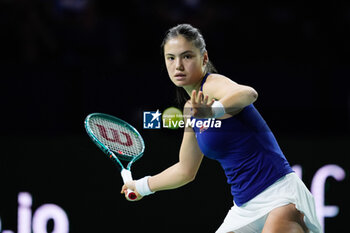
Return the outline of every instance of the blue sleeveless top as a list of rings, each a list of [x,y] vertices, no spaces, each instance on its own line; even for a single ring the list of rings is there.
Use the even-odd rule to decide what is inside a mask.
[[[209,127],[205,127],[198,128],[195,123],[193,129],[195,132],[198,144],[201,150],[206,157],[216,160],[220,163],[226,175],[228,184],[231,184],[231,191],[236,205],[240,206],[253,198],[284,175],[293,172],[293,171],[280,148],[273,134],[262,117],[252,103],[244,108],[241,112],[227,119],[221,119],[221,128]],[[206,79],[209,73],[203,79],[201,90]],[[195,119],[195,121],[203,121],[208,119]]]

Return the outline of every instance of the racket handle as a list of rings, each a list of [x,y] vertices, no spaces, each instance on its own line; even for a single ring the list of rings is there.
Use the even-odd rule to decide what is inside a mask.
[[[127,189],[127,199],[130,201],[135,201],[137,197],[136,193],[133,191],[129,189]]]
[[[129,181],[133,181],[131,171],[126,169],[122,169],[121,174],[124,184]],[[128,200],[130,201],[134,201],[137,197],[136,193],[133,191],[129,189],[127,189],[127,195],[126,195]]]

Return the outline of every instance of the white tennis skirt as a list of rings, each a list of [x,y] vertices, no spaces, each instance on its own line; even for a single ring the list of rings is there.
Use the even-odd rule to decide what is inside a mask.
[[[298,176],[294,173],[290,173],[281,178],[258,195],[246,203],[239,207],[235,205],[231,208],[219,229],[215,233],[225,233],[234,231],[234,233],[260,233],[264,226],[267,217],[270,211],[278,207],[286,205],[291,203],[295,205],[297,210],[298,210],[304,214],[304,221],[310,232],[311,233],[322,233],[322,230],[316,214],[315,203],[312,195]]]

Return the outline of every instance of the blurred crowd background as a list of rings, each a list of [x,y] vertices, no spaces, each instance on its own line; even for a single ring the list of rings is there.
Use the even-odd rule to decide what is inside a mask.
[[[250,85],[257,89],[262,100],[259,104],[270,107],[261,109],[270,114],[277,128],[285,130],[299,129],[299,124],[308,130],[349,132],[349,42],[350,7],[339,1],[326,4],[299,2],[289,4],[277,3],[235,3],[231,1],[205,1],[201,0],[167,1],[139,1],[131,0],[126,2],[79,0],[45,0],[23,1],[1,1],[1,51],[2,75],[5,82],[3,94],[12,101],[4,103],[9,110],[17,115],[29,117],[38,124],[45,122],[49,130],[78,130],[75,120],[91,110],[109,107],[111,112],[118,112],[117,108],[129,109],[146,105],[156,106],[174,101],[169,92],[173,88],[167,77],[160,50],[160,44],[167,29],[180,23],[189,23],[200,29],[205,37],[210,58],[220,72],[238,82]],[[52,117],[73,122],[54,121]],[[285,119],[282,124],[281,117]]]
[[[135,178],[160,171],[176,161],[182,132],[167,130],[146,130],[142,128],[142,112],[176,106],[174,86],[168,78],[160,48],[166,30],[180,23],[189,23],[200,29],[205,38],[210,59],[219,72],[237,82],[254,87],[260,95],[255,104],[277,137],[284,152],[292,164],[300,164],[304,167],[305,181],[309,187],[314,173],[324,164],[339,164],[347,174],[342,183],[330,178],[326,184],[326,202],[340,207],[339,216],[326,220],[326,233],[337,232],[345,226],[350,210],[347,194],[349,163],[345,161],[350,154],[350,79],[350,6],[346,1],[277,3],[198,0],[152,1],[35,0],[0,0],[0,51],[2,115],[1,134],[3,151],[0,156],[0,176],[2,180],[0,199],[0,229],[11,229],[17,233],[17,194],[25,190],[33,195],[33,210],[45,202],[55,202],[68,212],[72,232],[124,232],[131,227],[135,232],[145,228],[147,232],[206,232],[213,232],[221,223],[232,202],[223,174],[217,164],[205,162],[196,182],[190,186],[171,192],[160,193],[141,203],[127,203],[118,193],[122,182],[117,172],[85,135],[83,121],[86,115],[92,112],[103,112],[118,116],[137,127],[146,140],[146,155],[134,166]],[[136,224],[122,213],[136,216],[140,224]],[[220,178],[212,177],[215,172],[221,173]],[[50,223],[47,232],[55,227]]]

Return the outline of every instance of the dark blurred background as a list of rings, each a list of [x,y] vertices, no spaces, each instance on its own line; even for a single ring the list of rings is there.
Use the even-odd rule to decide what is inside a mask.
[[[180,130],[148,130],[142,128],[142,112],[149,110],[154,111],[176,106],[174,88],[167,75],[159,46],[167,29],[180,23],[189,23],[200,29],[206,40],[209,57],[220,73],[239,83],[253,86],[259,92],[259,99],[255,104],[276,136],[284,153],[292,165],[302,165],[304,183],[310,188],[315,174],[324,165],[337,164],[346,174],[341,181],[329,176],[324,186],[325,205],[339,206],[339,214],[324,219],[325,233],[342,232],[350,213],[348,163],[350,135],[350,42],[350,6],[341,1],[314,4],[298,1],[291,3],[264,3],[198,0],[164,1],[144,1],[130,0],[126,2],[82,0],[1,0],[0,5],[0,64],[2,109],[0,171],[0,231],[9,230],[20,233],[18,215],[23,210],[17,199],[20,192],[30,192],[33,203],[29,208],[33,214],[44,203],[55,203],[67,213],[71,232],[215,232],[232,206],[232,200],[223,172],[217,163],[207,159],[203,163],[196,180],[187,186],[173,191],[161,192],[136,203],[128,203],[119,193],[122,183],[119,173],[88,138],[83,127],[84,116],[92,112],[103,112],[118,116],[136,126],[145,139],[146,149],[145,156],[132,167],[135,179],[159,172],[176,162],[182,135]],[[58,232],[54,220],[49,220],[45,232]]]

